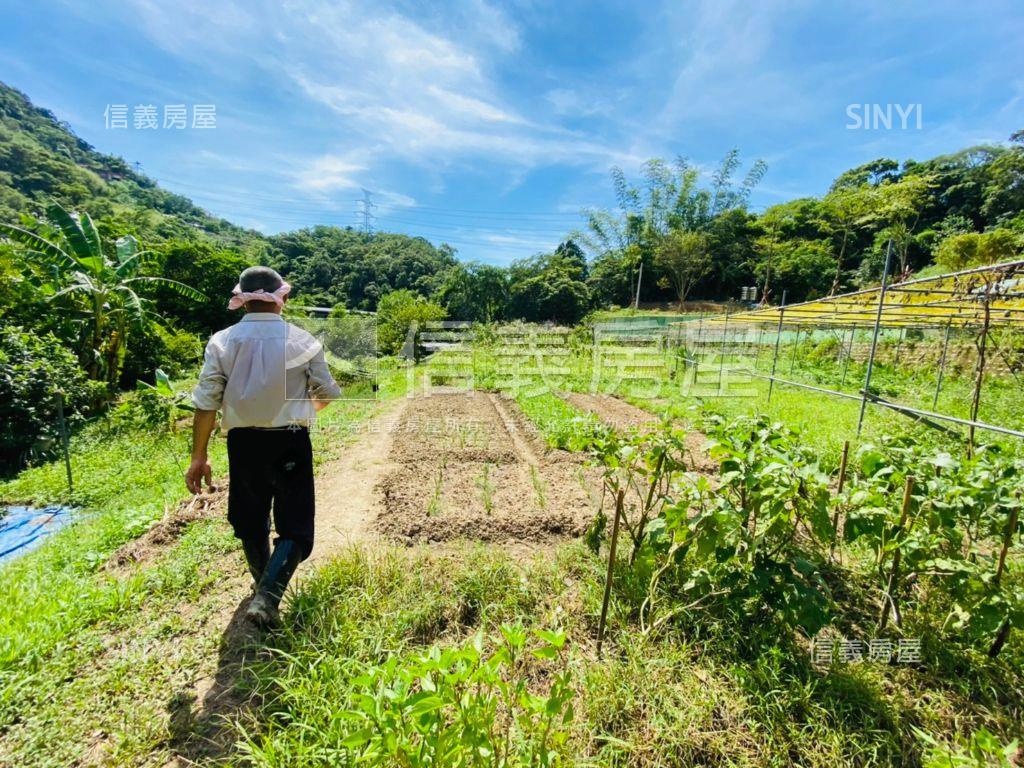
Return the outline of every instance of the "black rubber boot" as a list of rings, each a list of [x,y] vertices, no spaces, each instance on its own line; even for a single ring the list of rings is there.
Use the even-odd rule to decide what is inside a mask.
[[[246,612],[247,618],[258,626],[265,628],[279,624],[279,614],[278,610],[283,594],[301,559],[301,550],[295,541],[282,539],[276,545],[260,581],[257,591]]]
[[[254,581],[254,586],[258,587],[271,556],[269,536],[242,540],[242,546],[249,569]]]

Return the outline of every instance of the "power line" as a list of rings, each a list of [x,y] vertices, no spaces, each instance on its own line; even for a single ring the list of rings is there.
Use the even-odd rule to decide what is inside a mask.
[[[528,221],[511,220],[507,221],[447,221],[444,214],[419,214],[416,209],[404,209],[399,216],[370,214],[370,218],[378,223],[386,222],[440,232],[461,232],[485,229],[503,233],[523,233],[563,237],[583,223],[579,219],[562,225],[546,221],[531,226]],[[292,206],[276,206],[271,210],[260,207],[240,206],[238,197],[214,202],[220,205],[230,204],[231,215],[290,223],[305,227],[337,219],[346,216],[342,210],[322,209]],[[195,196],[196,203],[202,204],[208,193],[200,193]],[[360,207],[355,213],[362,218],[364,200],[359,200]],[[371,208],[382,207],[371,201]],[[364,219],[362,229],[367,229]]]
[[[464,209],[416,204],[407,206],[382,204],[374,205],[414,212],[418,211],[438,213],[431,215],[443,215],[455,218],[537,218],[570,219],[578,220],[583,214],[579,212],[568,212]],[[206,186],[164,177],[161,183],[197,190],[196,196],[232,201],[236,201],[241,198],[277,203],[293,204],[312,211],[321,211],[310,198],[290,196],[274,196],[255,193],[245,189],[227,188],[212,189]],[[363,198],[334,201],[332,203],[347,202],[363,203]],[[163,187],[167,191],[173,193],[175,191]]]

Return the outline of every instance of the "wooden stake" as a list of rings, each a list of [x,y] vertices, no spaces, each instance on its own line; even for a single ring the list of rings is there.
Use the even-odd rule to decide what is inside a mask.
[[[984,307],[984,317],[982,329],[977,343],[978,351],[978,357],[970,414],[970,421],[976,423],[980,404],[980,399],[986,364],[986,346],[990,323],[990,301],[988,291],[986,291]],[[969,429],[967,453],[969,459],[973,456],[975,444],[975,427],[973,423]]]
[[[996,573],[994,579],[994,586],[998,589],[1005,566],[1006,557],[1019,521],[1019,507],[1014,507],[1011,511],[1000,552]],[[1005,619],[1000,627],[988,653],[991,658],[995,658],[1001,650],[1008,638],[1011,627],[1009,619]]]
[[[850,444],[848,439],[844,443],[839,470],[837,496],[841,494],[844,487],[848,461]],[[837,508],[832,520],[834,536],[830,553],[830,560],[834,553],[839,539],[839,509]],[[841,559],[841,548],[840,550],[840,561]]]
[[[883,631],[888,623],[890,608],[894,610],[896,622],[900,624],[900,618],[893,594],[898,580],[901,560],[901,549],[897,548],[893,555],[893,561],[883,601],[879,622],[878,631]],[[907,476],[905,484],[900,521],[894,536],[899,536],[904,530],[907,524],[912,497],[912,493],[915,481],[913,476]]]
[[[64,395],[63,391],[57,391],[57,409],[58,423],[61,439],[61,443],[66,472],[69,495],[73,495],[73,481],[69,445],[69,438],[64,409]]]
[[[599,659],[601,658],[607,615],[610,599],[620,520],[623,511],[624,497],[624,491],[620,490],[616,496],[615,510],[609,552],[609,557],[601,612],[599,622],[597,644],[597,654]]]

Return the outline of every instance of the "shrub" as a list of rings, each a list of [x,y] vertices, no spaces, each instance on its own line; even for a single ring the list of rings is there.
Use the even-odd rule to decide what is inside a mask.
[[[103,383],[89,381],[72,353],[61,346],[52,334],[39,335],[14,327],[0,328],[0,474],[9,474],[22,467],[30,458],[51,456],[60,446],[60,438],[57,415],[57,392],[63,389],[65,400],[65,413],[70,425],[81,422],[90,401],[104,389]]]
[[[150,323],[135,332],[125,358],[119,383],[122,389],[133,389],[139,381],[153,382],[156,368],[164,369],[172,379],[190,374],[202,359],[203,343],[195,334],[174,328],[166,328],[154,323]]]
[[[440,320],[445,317],[445,310],[438,305],[428,301],[408,290],[398,290],[387,294],[381,298],[377,309],[378,332],[378,343],[381,352],[385,354],[397,354],[403,350],[407,334],[411,328],[422,326],[423,323]]]

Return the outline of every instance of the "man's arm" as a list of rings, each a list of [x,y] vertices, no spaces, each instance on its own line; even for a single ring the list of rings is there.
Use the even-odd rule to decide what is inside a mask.
[[[197,385],[192,394],[192,399],[195,406],[191,463],[185,475],[186,486],[193,493],[200,493],[204,478],[208,488],[212,486],[212,469],[208,461],[208,443],[216,423],[216,414],[221,405],[223,393],[227,378],[221,366],[217,347],[212,339],[206,347],[203,366]]]
[[[310,362],[308,370],[308,390],[310,399],[318,413],[342,395],[340,389],[332,376],[326,363],[324,352],[321,348]]]
[[[194,414],[193,427],[193,440],[191,462],[185,476],[185,481],[188,488],[194,494],[200,493],[202,489],[202,484],[204,480],[208,488],[212,488],[212,468],[208,461],[208,443],[216,423],[216,411],[197,409]]]

